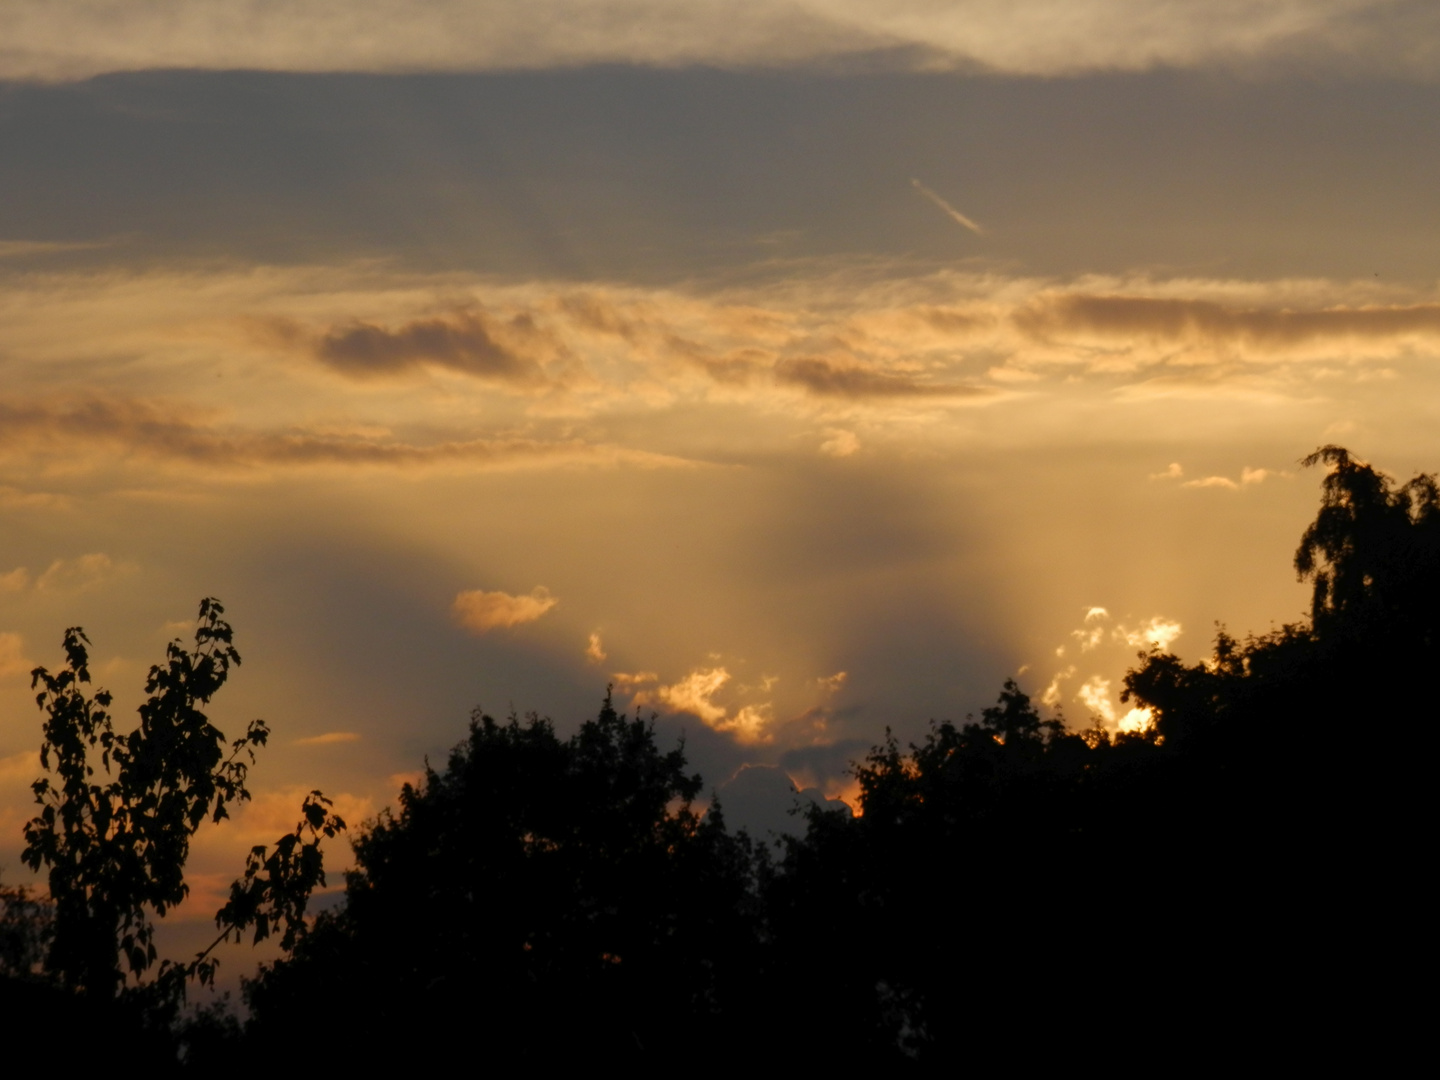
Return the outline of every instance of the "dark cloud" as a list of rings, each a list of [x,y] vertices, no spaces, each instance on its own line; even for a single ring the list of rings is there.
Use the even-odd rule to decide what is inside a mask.
[[[640,281],[665,285],[714,274],[777,277],[807,259],[856,256],[913,259],[950,267],[957,256],[982,258],[976,268],[1018,266],[1041,276],[1131,272],[1135,267],[1222,267],[1235,278],[1371,276],[1430,285],[1440,221],[1433,212],[1433,177],[1440,168],[1440,86],[1352,78],[1233,80],[1161,68],[1141,73],[1038,80],[854,71],[841,78],[713,69],[594,68],[468,76],[300,76],[245,72],[153,71],[68,85],[8,85],[0,115],[0,238],[72,244],[125,243],[44,255],[48,266],[176,256],[304,264],[359,257],[418,268],[582,281]],[[946,228],[908,183],[916,175],[956,198],[988,226],[983,241]],[[759,238],[773,239],[773,258],[747,268]]]
[[[1199,337],[1219,341],[1236,341],[1271,347],[1293,345],[1328,337],[1381,338],[1415,333],[1440,334],[1440,304],[1321,309],[1305,311],[1277,309],[1240,309],[1208,301],[1077,294],[1041,300],[1017,313],[1014,321],[1025,332],[1041,337],[1077,331],[1116,336],[1145,335],[1164,338]]]
[[[799,386],[819,396],[843,397],[855,399],[909,397],[972,397],[988,393],[984,389],[958,384],[924,383],[909,375],[892,374],[858,366],[841,366],[820,358],[802,358],[782,361],[774,365],[775,376],[782,382]]]
[[[828,799],[816,788],[798,789],[785,770],[771,766],[749,764],[741,767],[716,793],[727,828],[733,831],[744,829],[756,840],[768,840],[786,835],[802,836],[807,828],[806,810],[813,804],[847,813],[851,809],[843,801]]]
[[[395,374],[417,366],[427,364],[455,370],[475,377],[521,383],[539,382],[544,378],[538,362],[501,339],[537,339],[543,336],[529,315],[519,315],[502,324],[478,310],[456,312],[447,317],[415,320],[392,330],[359,321],[329,330],[313,347],[317,358],[346,375],[359,378]]]

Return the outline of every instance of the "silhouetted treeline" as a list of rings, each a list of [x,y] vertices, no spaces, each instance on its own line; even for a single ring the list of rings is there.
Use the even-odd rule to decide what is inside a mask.
[[[1127,700],[1154,710],[1150,730],[1116,735],[1045,719],[1013,681],[977,721],[936,723],[918,746],[887,740],[854,766],[861,790],[857,816],[811,809],[806,836],[773,847],[725,829],[722,805],[702,816],[692,807],[702,788],[679,750],[662,751],[649,724],[617,714],[610,701],[569,740],[536,716],[499,723],[479,713],[444,767],[402,791],[398,807],[358,834],[343,906],[319,916],[281,960],[245,985],[251,1015],[243,1030],[212,1015],[189,1029],[189,1064],[224,1071],[225,1062],[264,1060],[331,1066],[459,1054],[488,1067],[613,1064],[668,1070],[1028,1065],[1141,1066],[1169,1072],[1205,1060],[1283,1063],[1313,1049],[1335,1053],[1371,1000],[1386,997],[1381,973],[1408,947],[1413,952],[1429,830],[1428,777],[1440,643],[1440,494],[1429,476],[1402,485],[1329,446],[1306,461],[1329,466],[1320,513],[1302,538],[1294,569],[1314,584],[1311,619],[1242,642],[1220,632],[1211,658],[1193,665],[1155,650],[1125,677]]]

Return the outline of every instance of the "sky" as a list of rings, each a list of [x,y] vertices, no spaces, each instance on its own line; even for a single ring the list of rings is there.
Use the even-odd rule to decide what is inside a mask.
[[[762,776],[853,801],[848,765],[892,730],[902,743],[989,705],[1009,677],[1076,727],[1142,725],[1119,692],[1137,653],[1158,646],[1198,661],[1221,623],[1241,636],[1302,618],[1308,597],[1291,564],[1321,480],[1298,461],[1333,442],[1401,478],[1439,468],[1440,8],[1370,0],[796,0],[438,0],[8,1],[0,18],[0,869],[15,882],[41,733],[28,671],[60,665],[63,629],[83,625],[121,728],[131,726],[147,671],[210,595],[222,599],[244,661],[210,712],[227,733],[263,716],[275,733],[251,776],[255,800],[231,822],[198,838],[179,921],[200,935],[249,846],[286,832],[311,787],[362,822],[462,738],[472,709],[549,715],[564,734],[596,712],[609,684],[620,707],[656,715],[656,734],[740,806]]]

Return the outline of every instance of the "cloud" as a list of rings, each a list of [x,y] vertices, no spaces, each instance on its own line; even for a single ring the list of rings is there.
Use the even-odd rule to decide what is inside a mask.
[[[0,486],[0,506],[11,508],[60,508],[70,505],[70,500],[64,496],[50,493],[27,491],[10,486]]]
[[[97,586],[117,576],[134,572],[135,566],[128,564],[118,564],[106,553],[91,553],[69,560],[56,560],[35,580],[35,590],[47,591],[80,592]]]
[[[484,379],[518,383],[538,383],[544,376],[537,361],[501,339],[536,338],[540,334],[530,316],[519,314],[503,325],[479,310],[457,311],[447,317],[415,320],[391,330],[358,320],[325,332],[312,346],[316,358],[349,377],[364,378],[397,374],[421,365],[436,366]]]
[[[23,638],[20,634],[12,632],[2,632],[0,636],[0,679],[8,679],[20,677],[28,678],[29,674],[37,665],[26,656]]]
[[[1150,480],[1165,479],[1178,479],[1184,476],[1183,469],[1179,463],[1172,462],[1167,469],[1162,472],[1150,474]]]
[[[710,669],[697,669],[676,683],[637,695],[635,705],[646,704],[664,706],[672,711],[688,713],[696,716],[712,727],[726,719],[727,709],[713,702],[712,697],[731,680],[731,675],[723,666]]]
[[[294,740],[294,746],[321,746],[353,742],[361,740],[361,735],[353,732],[330,732]]]
[[[496,467],[587,462],[677,466],[682,460],[664,455],[588,443],[575,439],[551,441],[527,438],[482,438],[415,444],[365,433],[229,430],[206,426],[190,419],[193,410],[136,399],[79,398],[62,400],[0,401],[0,452],[63,452],[73,459],[77,448],[117,449],[125,453],[211,468],[298,467],[332,466],[406,468],[455,466]],[[114,464],[113,455],[106,455],[105,464]]]
[[[712,699],[733,679],[726,667],[718,667],[694,670],[677,682],[636,693],[632,702],[633,707],[652,706],[671,712],[693,714],[713,730],[731,734],[740,744],[751,745],[773,741],[769,730],[774,718],[770,703],[744,705],[733,714]]]
[[[1187,488],[1220,488],[1232,490],[1238,490],[1239,486],[1235,481],[1223,476],[1214,475],[1184,482],[1181,486]]]
[[[29,572],[25,567],[20,567],[0,575],[0,592],[19,592],[27,588],[30,582]]]
[[[841,429],[827,429],[826,434],[830,437],[820,444],[820,453],[836,458],[842,458],[850,456],[857,452],[861,446],[858,438],[852,431]]]
[[[78,251],[93,250],[109,246],[107,242],[68,242],[0,240],[0,259],[13,258],[24,258],[39,255],[57,254]]]
[[[1115,722],[1115,710],[1110,697],[1111,681],[1099,675],[1094,675],[1082,685],[1075,697],[1108,725],[1113,726]]]
[[[1074,676],[1077,670],[1074,665],[1070,665],[1055,674],[1051,682],[1042,693],[1040,699],[1042,703],[1053,708],[1059,705],[1063,699],[1063,693],[1061,689],[1061,683]]]
[[[1302,65],[1428,77],[1435,72],[1436,12],[1422,0],[1022,0],[938,5],[931,0],[764,0],[738,5],[720,0],[432,0],[419,6],[398,0],[313,0],[279,4],[266,0],[66,0],[8,0],[0,9],[0,78],[76,79],[110,71],[179,68],[394,72],[511,70],[601,64],[763,66],[827,63],[865,55],[870,63],[911,70],[981,67],[1008,73],[1050,75],[1096,70],[1149,70],[1156,67]]]
[[[982,235],[986,232],[983,227],[957,210],[948,202],[917,179],[912,178],[911,183],[919,193],[938,207],[949,217],[961,226],[978,235]]]
[[[983,395],[990,391],[965,385],[923,383],[908,375],[892,374],[858,366],[833,364],[827,360],[814,357],[779,361],[774,368],[776,377],[782,382],[800,386],[816,395],[857,399],[908,397],[971,397]]]
[[[1116,640],[1133,647],[1146,647],[1153,646],[1165,651],[1183,632],[1183,628],[1178,621],[1155,616],[1135,630],[1129,630],[1122,626],[1117,627],[1113,633]]]
[[[1154,715],[1151,709],[1143,707],[1130,709],[1124,716],[1120,717],[1116,726],[1118,731],[1127,732],[1141,732],[1150,728],[1154,721]]]
[[[598,664],[609,658],[603,647],[601,636],[598,631],[589,635],[585,653],[587,661],[592,664]]]
[[[1286,348],[1324,340],[1347,339],[1375,340],[1415,335],[1440,336],[1440,303],[1426,303],[1401,306],[1337,307],[1306,310],[1240,308],[1207,300],[1115,295],[1065,294],[1038,299],[1015,313],[1014,321],[1023,331],[1038,337],[1083,333],[1112,338],[1146,337],[1175,342],[1187,340],[1243,344],[1262,349]]]
[[[1109,618],[1109,612],[1104,607],[1092,606],[1085,615],[1083,628],[1073,631],[1072,634],[1079,642],[1082,653],[1096,648],[1105,638],[1105,630],[1103,625]]]
[[[768,730],[773,721],[773,712],[769,703],[758,705],[745,705],[732,716],[722,721],[709,724],[714,730],[732,733],[738,742],[744,745],[755,745],[773,741],[773,736]]]
[[[546,588],[538,586],[528,595],[513,595],[500,591],[489,592],[480,590],[463,591],[457,594],[452,605],[452,612],[458,623],[475,634],[482,634],[494,629],[510,627],[539,619],[558,604],[558,598],[551,596]]]

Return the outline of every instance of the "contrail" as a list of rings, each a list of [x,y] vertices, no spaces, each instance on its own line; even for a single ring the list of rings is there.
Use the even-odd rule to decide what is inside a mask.
[[[951,218],[960,225],[979,235],[984,235],[985,229],[979,224],[958,211],[939,195],[927,187],[917,179],[912,178],[912,185],[925,197],[934,203]]]

